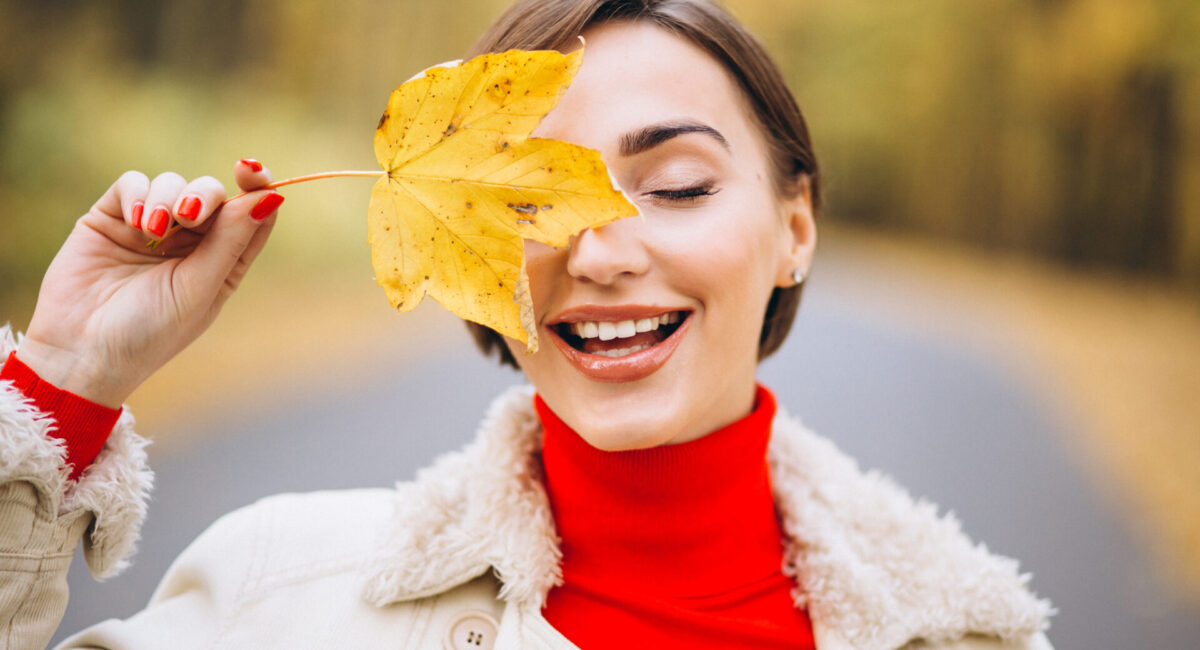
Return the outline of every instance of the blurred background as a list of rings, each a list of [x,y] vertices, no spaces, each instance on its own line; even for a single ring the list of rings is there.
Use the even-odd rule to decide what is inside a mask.
[[[1193,647],[1200,634],[1200,271],[1200,6],[1195,0],[873,0],[740,0],[727,6],[764,40],[786,72],[812,127],[827,190],[818,258],[795,334],[762,374],[794,412],[858,457],[960,515],[967,530],[1034,572],[1033,586],[1061,609],[1050,635],[1058,647]],[[291,0],[0,0],[0,320],[25,328],[42,273],[75,219],[126,169],[214,175],[231,186],[234,160],[257,156],[280,178],[326,170],[375,168],[370,138],[390,90],[424,66],[459,57],[506,3],[500,0]],[[134,395],[130,403],[153,447],[160,485],[137,568],[107,585],[96,586],[75,566],[66,629],[136,611],[171,557],[221,512],[279,490],[388,484],[467,439],[490,394],[521,379],[474,357],[462,327],[434,307],[397,318],[371,280],[364,219],[370,180],[339,179],[290,187],[279,224],[253,275],[211,331]],[[384,428],[396,459],[368,467],[364,457],[391,458],[379,448]],[[422,436],[458,425],[461,437]],[[431,402],[455,416],[429,419]],[[351,413],[354,430],[332,415]]]

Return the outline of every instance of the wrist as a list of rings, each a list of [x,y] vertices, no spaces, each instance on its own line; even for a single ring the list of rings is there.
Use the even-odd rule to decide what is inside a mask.
[[[75,352],[59,348],[25,337],[20,343],[16,352],[17,358],[44,381],[63,391],[68,392],[107,408],[120,409],[124,401],[131,392],[112,380],[112,374],[104,365]]]

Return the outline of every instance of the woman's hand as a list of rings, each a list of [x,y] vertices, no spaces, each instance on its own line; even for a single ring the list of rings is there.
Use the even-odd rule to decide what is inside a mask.
[[[122,175],[76,225],[45,274],[32,320],[16,355],[45,381],[102,405],[117,408],[148,377],[204,331],[236,288],[267,240],[281,196],[270,190],[253,191],[220,207],[226,195],[223,185],[211,176],[187,182],[175,173],[163,173],[152,180],[133,170]],[[269,173],[253,160],[245,160],[236,164],[236,181],[243,190],[249,191],[271,182]],[[154,249],[146,247],[147,240],[160,238],[173,218],[184,227]]]

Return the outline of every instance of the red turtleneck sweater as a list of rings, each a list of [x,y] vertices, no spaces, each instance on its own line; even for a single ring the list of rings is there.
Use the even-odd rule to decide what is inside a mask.
[[[545,431],[543,456],[546,484],[563,552],[563,584],[550,592],[544,615],[566,637],[584,649],[612,647],[683,648],[814,648],[810,622],[805,611],[794,606],[791,579],[782,574],[783,536],[773,502],[766,458],[771,423],[776,409],[772,393],[759,386],[754,410],[744,419],[692,442],[631,451],[605,452],[592,447],[567,426],[537,397],[534,402]]]

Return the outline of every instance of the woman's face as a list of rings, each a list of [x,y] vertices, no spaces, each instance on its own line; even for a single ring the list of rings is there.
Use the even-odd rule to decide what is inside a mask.
[[[791,200],[779,200],[772,184],[765,143],[733,78],[713,59],[688,41],[650,24],[625,22],[599,26],[587,31],[584,64],[569,89],[533,135],[573,142],[599,150],[618,183],[643,214],[580,234],[565,251],[526,241],[526,262],[542,346],[529,356],[520,342],[507,341],[516,359],[550,408],[592,445],[610,451],[689,441],[740,419],[752,409],[759,337],[769,296],[775,286],[789,286],[794,268],[808,269],[816,236],[806,191]]]

